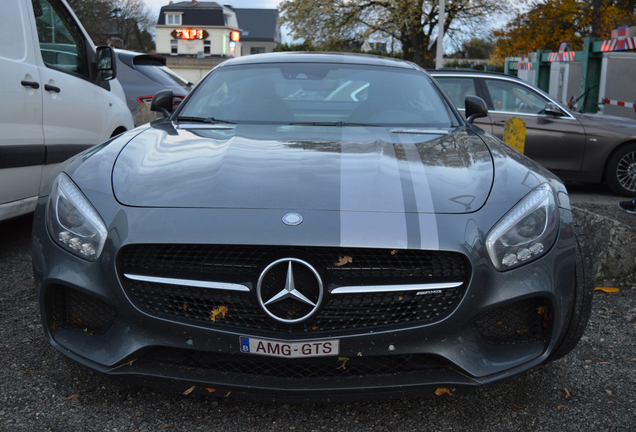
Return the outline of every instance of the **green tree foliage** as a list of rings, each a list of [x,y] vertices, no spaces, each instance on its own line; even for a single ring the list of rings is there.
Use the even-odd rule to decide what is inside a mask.
[[[148,52],[154,49],[155,45],[152,34],[155,19],[143,0],[68,0],[69,4],[89,34],[94,43],[98,45],[104,45],[111,36],[120,37],[124,42],[124,48],[135,51]]]
[[[498,39],[491,60],[496,63],[503,63],[505,57],[517,56],[543,49],[556,51],[562,42],[569,42],[575,50],[582,48],[584,37],[593,37],[605,39],[609,39],[612,31],[621,25],[634,25],[636,0],[547,0],[535,2],[526,13],[520,13],[503,28],[493,32],[494,37]]]
[[[388,46],[395,40],[400,45],[404,58],[426,67],[432,67],[436,52],[437,27],[439,19],[439,0],[284,0],[279,6],[281,13],[281,21],[289,26],[291,36],[305,41],[320,50],[349,50],[353,47],[372,39],[389,41]],[[446,0],[444,27],[445,33],[450,38],[461,35],[471,26],[478,26],[497,13],[505,10],[507,3],[494,0]]]

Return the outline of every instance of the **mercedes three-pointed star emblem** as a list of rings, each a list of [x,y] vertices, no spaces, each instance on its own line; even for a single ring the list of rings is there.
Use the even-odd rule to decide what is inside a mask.
[[[299,259],[293,258],[285,258],[273,262],[264,269],[259,278],[257,286],[257,297],[262,308],[269,316],[280,322],[287,323],[295,323],[305,320],[315,313],[321,302],[323,295],[323,286],[319,274],[311,265]]]

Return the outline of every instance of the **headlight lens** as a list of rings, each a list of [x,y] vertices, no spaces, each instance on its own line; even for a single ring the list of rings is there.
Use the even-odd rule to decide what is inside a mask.
[[[534,260],[545,254],[551,247],[555,241],[558,230],[559,219],[554,194],[549,185],[542,184],[526,196],[507,213],[491,230],[486,238],[486,248],[491,259],[496,268],[501,271],[518,267]]]
[[[54,241],[60,246],[71,253],[87,260],[95,261],[101,253],[107,236],[106,226],[97,212],[80,190],[66,174],[61,173],[54,182],[48,202],[46,215],[49,232]]]

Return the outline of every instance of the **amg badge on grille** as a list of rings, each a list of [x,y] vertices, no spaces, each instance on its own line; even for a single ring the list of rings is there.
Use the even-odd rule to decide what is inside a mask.
[[[285,258],[273,262],[264,269],[259,278],[257,286],[257,295],[260,305],[268,315],[279,322],[291,324],[300,322],[312,316],[319,308],[323,295],[323,284],[317,271],[307,262],[294,258]]]

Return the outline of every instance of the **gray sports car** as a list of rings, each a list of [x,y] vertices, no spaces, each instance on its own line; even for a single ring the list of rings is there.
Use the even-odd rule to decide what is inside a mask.
[[[593,291],[589,251],[573,218],[566,189],[554,175],[471,123],[488,112],[484,101],[472,95],[466,99],[467,122],[423,69],[409,62],[358,55],[280,53],[229,59],[200,82],[173,114],[171,91],[159,92],[152,106],[169,117],[123,134],[60,165],[41,192],[34,218],[33,263],[45,334],[55,348],[77,362],[112,377],[185,391],[293,402],[406,396],[431,392],[438,388],[471,388],[501,380],[567,354],[577,344],[588,322]]]

